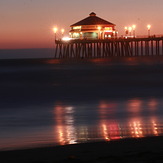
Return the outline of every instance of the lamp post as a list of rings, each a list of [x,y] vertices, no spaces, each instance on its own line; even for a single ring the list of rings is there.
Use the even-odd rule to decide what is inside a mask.
[[[133,32],[133,36],[135,39],[135,31],[136,25],[132,25]]]
[[[61,29],[62,37],[63,39],[63,35],[65,31],[64,29]]]
[[[56,39],[56,34],[58,29],[55,27],[53,29],[55,36],[55,41]]]
[[[125,31],[125,36],[127,36],[128,32],[128,27],[124,27]]]
[[[147,25],[148,33],[148,37],[150,37],[150,33],[151,25],[149,25],[151,24]]]
[[[131,35],[132,27],[128,27],[129,33],[130,37]]]

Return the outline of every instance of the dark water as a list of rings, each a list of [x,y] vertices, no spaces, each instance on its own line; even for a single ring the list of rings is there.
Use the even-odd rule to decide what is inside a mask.
[[[133,138],[163,135],[163,64],[158,62],[153,63],[151,58],[151,62],[136,62],[130,59],[123,61],[117,61],[92,59],[88,61],[81,60],[73,62],[54,60],[22,60],[0,61],[0,150],[35,147],[50,145],[60,145],[102,140],[111,141],[109,140],[135,137]]]

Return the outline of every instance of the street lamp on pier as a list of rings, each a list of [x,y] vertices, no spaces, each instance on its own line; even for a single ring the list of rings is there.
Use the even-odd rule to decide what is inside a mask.
[[[128,27],[129,33],[131,37],[131,35],[132,27]]]
[[[148,37],[150,37],[150,33],[151,25],[149,25],[151,24],[147,25],[148,33]]]
[[[135,33],[136,25],[132,25],[133,32],[133,36],[135,39]]]
[[[127,36],[128,32],[128,27],[124,27],[125,31],[125,36]]]
[[[53,29],[55,36],[55,41],[56,39],[56,34],[58,29],[55,27]]]
[[[61,29],[62,39],[63,37],[63,35],[65,31],[64,29]]]

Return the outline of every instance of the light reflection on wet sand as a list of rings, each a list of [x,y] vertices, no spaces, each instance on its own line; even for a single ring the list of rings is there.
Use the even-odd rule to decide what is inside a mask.
[[[20,130],[13,135],[6,135],[7,137],[2,136],[1,134],[0,145],[1,143],[0,150],[21,148],[38,147],[48,145],[54,146],[59,145],[73,144],[78,143],[94,141],[108,141],[127,138],[138,138],[152,136],[159,136],[163,135],[163,126],[162,113],[159,117],[159,112],[162,105],[162,100],[157,100],[153,98],[144,100],[135,98],[124,101],[120,101],[100,100],[94,103],[87,105],[86,103],[80,104],[73,104],[61,102],[56,102],[51,113],[53,118],[53,122],[50,126],[40,127],[34,127],[33,129],[29,128],[28,130],[20,132]]]
[[[131,117],[126,115],[126,118],[122,120],[118,114],[119,105],[115,103],[104,100],[100,101],[96,109],[95,107],[93,111],[98,113],[94,124],[86,124],[88,125],[79,124],[78,121],[81,118],[75,116],[78,111],[77,106],[73,106],[62,104],[57,104],[54,108],[54,117],[56,124],[54,128],[54,135],[57,135],[58,139],[60,145],[71,144],[83,142],[94,141],[99,141],[104,140],[108,141],[116,139],[131,138],[138,138],[150,136],[156,136],[163,135],[163,131],[162,122],[158,117],[154,116],[155,111],[157,111],[157,107],[158,103],[156,99],[151,99],[145,102],[139,99],[131,99],[126,102],[124,106],[126,106],[126,110],[125,114],[133,115]],[[145,106],[149,106],[146,108],[150,114],[145,118],[142,114],[143,110]],[[91,115],[90,118],[91,121]]]
[[[73,115],[74,111],[74,108],[70,106],[62,106],[61,104],[57,104],[57,105],[54,110],[55,117],[54,118],[56,122],[56,125],[58,137],[58,143],[59,141],[60,145],[71,144],[75,144],[76,142],[76,136],[74,124],[74,119]],[[56,135],[56,130],[54,130],[54,135]]]
[[[13,147],[30,147],[34,145],[39,146],[46,144],[53,146],[59,144],[63,145],[83,142],[104,140],[109,141],[115,139],[119,139],[131,137],[137,137],[156,136],[163,135],[163,89],[162,85],[163,79],[162,73],[163,73],[162,59],[156,57],[148,59],[143,57],[139,58],[128,58],[124,58],[92,59],[76,61],[56,60],[42,60],[3,61],[0,72],[2,77],[1,84],[0,121],[0,150],[4,147],[10,148]]]

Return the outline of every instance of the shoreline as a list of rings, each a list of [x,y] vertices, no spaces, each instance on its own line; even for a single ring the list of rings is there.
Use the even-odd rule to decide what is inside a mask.
[[[0,151],[2,163],[15,162],[20,163],[18,162],[29,163],[45,163],[76,162],[92,162],[96,163],[111,162],[133,162],[131,163],[140,162],[155,162],[155,163],[163,161],[163,136],[159,136],[157,137],[151,137],[145,138],[123,139],[114,141],[104,142],[96,142],[76,144],[70,145],[51,147],[52,146],[47,147],[35,148],[18,150],[8,151]]]
[[[163,56],[130,56],[120,57],[114,56],[116,57],[97,58],[64,58],[16,58],[10,59],[12,58],[6,59],[0,59],[0,63],[18,63],[16,62],[25,63],[42,63],[46,64],[63,63],[69,63],[82,62],[86,63],[93,62],[107,62],[112,63],[110,62],[117,63],[124,62],[124,63],[128,62],[147,63],[163,63]]]

